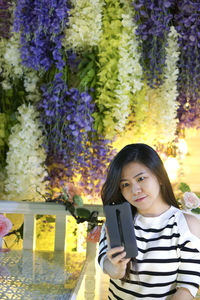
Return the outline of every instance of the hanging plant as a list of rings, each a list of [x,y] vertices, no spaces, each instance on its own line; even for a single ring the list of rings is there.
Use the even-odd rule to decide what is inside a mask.
[[[125,132],[122,138],[118,138],[114,144],[115,148],[119,145],[135,142],[140,142],[142,141],[153,146],[158,144],[171,142],[174,140],[177,127],[176,111],[178,106],[177,97],[178,94],[177,89],[177,82],[178,72],[177,63],[179,56],[179,49],[177,39],[178,39],[178,35],[174,27],[171,27],[168,37],[167,42],[168,45],[166,49],[166,64],[163,73],[165,78],[161,87],[151,89],[144,80],[144,84],[143,89],[135,94],[133,103],[132,104],[133,114],[129,117]]]
[[[68,15],[69,9],[67,0],[55,1],[51,1],[47,0],[41,1],[36,0],[32,1],[28,0],[23,1],[19,0],[16,5],[14,24],[14,30],[21,33],[21,56],[23,65],[36,70],[41,70],[48,71],[54,62],[59,70],[63,69],[65,63],[62,56],[62,44],[63,32],[68,20]]]
[[[167,41],[166,54],[166,63],[163,71],[164,77],[163,84],[158,88],[157,95],[154,100],[151,104],[152,111],[155,111],[155,116],[152,123],[157,127],[155,138],[156,137],[157,142],[164,143],[168,143],[173,141],[176,133],[178,120],[177,119],[177,111],[178,105],[177,98],[178,94],[177,85],[177,80],[179,72],[177,64],[179,57],[178,35],[174,27],[172,26],[169,33]]]
[[[72,0],[72,7],[69,14],[69,24],[65,31],[65,37],[63,43],[67,49],[72,49],[76,52],[84,51],[98,45],[100,37],[102,33],[102,7],[104,4],[104,0]]]
[[[41,201],[42,199],[38,193],[37,189],[42,195],[45,191],[45,186],[44,179],[47,174],[44,165],[46,158],[45,152],[41,145],[43,141],[42,131],[39,124],[38,115],[33,106],[24,104],[17,109],[19,113],[17,117],[18,123],[12,128],[12,132],[9,138],[9,150],[7,154],[7,164],[6,168],[7,174],[7,178],[5,181],[5,188],[7,199],[16,201],[20,200]]]
[[[11,18],[12,12],[12,2],[9,0],[1,0],[0,5],[0,39],[3,38],[9,39],[11,35],[10,28],[10,27],[12,23]]]
[[[82,91],[94,89],[96,85],[97,79],[97,69],[98,71],[97,62],[97,51],[98,51],[96,47],[93,47],[91,51],[83,52],[80,56],[80,62],[78,66],[77,74],[76,74],[79,80],[78,86],[79,90],[84,90]]]
[[[185,0],[177,3],[175,18],[175,25],[176,29],[179,34],[179,47],[181,52],[179,62],[179,70],[178,85],[179,95],[178,100],[180,104],[178,111],[178,115],[180,127],[194,127],[199,126],[200,118],[200,103],[199,103],[200,85],[200,19],[199,17],[200,11],[199,1]]]
[[[163,71],[165,66],[166,54],[167,38],[170,28],[171,22],[173,17],[172,10],[175,0],[154,1],[142,0],[134,0],[133,3],[136,12],[135,19],[138,25],[136,32],[141,49],[141,59],[140,61],[147,80],[148,85],[153,88],[158,86],[162,84],[164,78]]]
[[[90,142],[88,145],[90,153],[87,157],[87,164],[82,168],[78,177],[78,180],[87,200],[87,202],[92,204],[96,203],[100,204],[100,194],[102,186],[105,181],[106,172],[109,164],[113,158],[116,153],[111,144],[111,141],[102,136],[98,135],[94,130],[90,137]]]
[[[40,117],[44,130],[43,132],[46,137],[46,141],[44,145],[47,153],[47,163],[49,167],[48,178],[52,187],[58,185],[62,186],[67,182],[78,176],[78,182],[86,196],[89,189],[94,191],[94,185],[98,184],[95,191],[100,190],[100,183],[104,178],[104,173],[111,156],[111,152],[109,146],[107,145],[109,141],[99,139],[93,128],[94,121],[91,116],[94,110],[94,104],[91,103],[92,99],[88,92],[84,92],[80,93],[77,89],[73,88],[69,90],[62,78],[62,74],[58,73],[55,77],[54,81],[42,87],[43,98],[38,104],[38,109],[40,113]]]
[[[44,133],[47,138],[45,146],[49,160],[54,162],[63,163],[67,169],[70,177],[75,170],[79,170],[80,166],[84,165],[85,162],[84,157],[84,152],[87,156],[87,146],[85,149],[88,139],[88,134],[92,129],[92,124],[93,120],[91,116],[94,109],[94,104],[91,103],[91,97],[88,92],[81,93],[75,88],[68,90],[68,87],[62,78],[62,73],[56,73],[54,81],[42,86],[43,99],[38,104],[38,109],[40,112],[40,118],[44,128]]]
[[[118,1],[106,0],[103,9],[103,33],[100,40],[99,44],[99,48],[98,61],[99,71],[97,75],[98,79],[97,86],[97,97],[95,101],[97,107],[97,111],[93,115],[95,119],[95,128],[99,133],[103,133],[108,138],[112,138],[116,133],[116,127],[121,118],[118,114],[117,110],[121,105],[120,100],[116,96],[115,90],[119,83],[118,78],[119,70],[118,72],[119,55],[119,51],[118,51],[121,40],[122,26],[121,20],[123,11],[119,2]]]
[[[115,90],[118,101],[118,105],[113,110],[113,114],[118,121],[116,129],[119,133],[123,131],[129,115],[131,111],[131,102],[134,101],[134,94],[141,89],[143,85],[142,76],[142,69],[139,62],[140,58],[140,54],[138,50],[138,44],[135,33],[136,25],[133,18],[134,14],[133,8],[128,1],[120,1],[123,3],[122,24],[123,25],[120,44],[118,49],[119,53],[118,74],[118,84]]]

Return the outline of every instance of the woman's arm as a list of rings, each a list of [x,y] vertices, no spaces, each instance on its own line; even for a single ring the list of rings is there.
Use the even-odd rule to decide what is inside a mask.
[[[200,240],[200,223],[199,219],[196,218],[196,216],[188,214],[184,214],[185,217],[189,228],[192,234],[193,234],[199,238]]]
[[[184,214],[185,218],[189,228],[190,232],[198,238],[200,238],[200,223],[198,219],[194,216],[189,214]],[[189,300],[194,299],[194,296],[190,293],[189,289],[183,287],[179,287],[178,286],[177,291],[170,299],[171,300]]]
[[[191,300],[195,298],[191,295],[191,294],[188,289],[184,288],[178,288],[176,293],[169,299],[172,300]]]
[[[125,259],[126,253],[124,250],[124,247],[117,247],[107,251],[107,255],[105,259],[104,258],[103,268],[104,272],[108,274],[111,278],[116,279],[120,279],[124,277],[126,270],[127,264],[130,260],[130,258]],[[117,253],[121,253],[120,254],[113,258],[112,255]]]

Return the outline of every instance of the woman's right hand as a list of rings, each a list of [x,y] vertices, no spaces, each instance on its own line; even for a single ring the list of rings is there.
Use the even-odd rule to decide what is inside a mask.
[[[125,250],[124,252],[124,247],[120,246],[122,247],[119,247],[113,248],[107,251],[107,259],[105,259],[104,264],[104,269],[106,272],[106,273],[110,275],[110,277],[117,279],[120,279],[124,277],[125,275],[127,264],[130,260],[130,258],[125,258],[126,254]],[[114,258],[113,256],[114,254]]]

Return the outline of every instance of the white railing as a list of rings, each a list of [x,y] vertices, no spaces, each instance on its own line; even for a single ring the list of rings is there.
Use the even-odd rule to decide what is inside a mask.
[[[24,221],[23,244],[23,249],[33,249],[35,244],[34,237],[35,219],[36,215],[56,215],[55,238],[55,250],[65,250],[66,244],[66,216],[70,215],[69,211],[65,210],[64,204],[60,204],[44,202],[30,202],[22,201],[18,202],[12,201],[6,201],[2,200],[0,203],[0,213],[5,213],[24,214]],[[99,211],[99,217],[103,217],[103,209],[101,205],[85,205],[83,206],[91,211]]]
[[[20,202],[0,200],[0,213],[7,214],[24,214],[23,245],[23,250],[34,250],[36,235],[35,233],[36,215],[51,215],[55,216],[55,246],[54,251],[59,250],[59,256],[61,250],[64,253],[67,248],[66,239],[67,221],[67,217],[71,215],[69,211],[65,210],[65,205],[61,204],[44,202],[35,202],[21,201]],[[103,300],[105,296],[105,291],[102,295],[102,283],[106,281],[106,283],[108,282],[97,263],[97,244],[89,242],[87,242],[86,249],[86,260],[75,289],[70,299],[85,300]],[[100,205],[85,205],[83,206],[91,211],[98,211],[99,217],[103,217],[103,207]]]
[[[24,216],[23,249],[34,249],[35,237],[34,231],[35,229],[35,221],[36,215],[52,215],[56,216],[55,241],[55,250],[60,250],[65,251],[66,247],[66,227],[67,229],[66,217],[70,215],[69,211],[66,211],[64,204],[59,204],[44,202],[45,203],[31,202],[22,202],[6,201],[2,200],[4,201],[0,201],[0,213],[6,213],[23,214]],[[86,255],[86,262],[75,289],[73,295],[70,299],[83,300],[102,300],[106,299],[106,291],[108,287],[108,276],[103,274],[100,268],[97,263],[96,255],[97,245],[91,242],[87,242]],[[98,211],[99,217],[103,217],[103,207],[100,205],[85,205],[83,206],[91,211]],[[200,219],[200,214],[196,216]]]

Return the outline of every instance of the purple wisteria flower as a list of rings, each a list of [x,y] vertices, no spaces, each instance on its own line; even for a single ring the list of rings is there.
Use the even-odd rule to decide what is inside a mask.
[[[97,132],[93,130],[92,138],[90,142],[90,152],[87,158],[87,163],[82,170],[80,174],[81,175],[80,179],[80,183],[86,195],[91,195],[91,199],[95,194],[99,199],[101,189],[104,182],[105,182],[105,178],[108,165],[113,158],[117,151],[113,149],[110,140],[106,139],[102,136],[97,136]]]
[[[12,23],[11,20],[11,14],[9,10],[12,4],[11,5],[11,1],[7,0],[0,0],[0,38],[6,38],[6,39],[10,38],[10,27]]]
[[[38,70],[43,69],[47,72],[54,62],[57,68],[61,71],[65,64],[62,55],[62,45],[63,31],[68,21],[68,15],[69,9],[67,0],[18,0],[15,12],[14,25],[14,30],[18,32],[21,31],[21,53],[22,63],[28,67]]]
[[[174,18],[175,27],[179,35],[179,47],[180,51],[179,66],[179,70],[178,85],[179,95],[178,100],[180,104],[178,111],[178,115],[180,126],[193,127],[200,127],[200,107],[199,103],[200,87],[200,6],[199,1],[195,0],[185,0],[181,1],[177,1],[176,5],[176,12]]]
[[[88,180],[91,184],[95,184],[94,180],[94,176],[99,178],[100,182],[103,177],[104,167],[111,158],[111,152],[107,141],[99,138],[93,128],[94,122],[92,115],[94,111],[94,106],[91,95],[87,92],[80,93],[77,89],[73,88],[69,90],[67,85],[63,80],[62,73],[57,73],[54,80],[51,82],[42,86],[43,99],[36,105],[40,113],[40,119],[44,129],[44,134],[46,137],[46,142],[44,146],[47,152],[47,165],[58,165],[49,174],[48,180],[52,181],[51,185],[53,186],[53,182],[60,179],[60,185],[64,184],[61,179],[65,176],[66,177],[71,178],[77,174],[81,174],[83,189],[87,189],[89,186]]]
[[[136,32],[141,50],[141,64],[143,68],[144,72],[146,76],[148,85],[152,87],[152,88],[158,86],[162,83],[163,77],[163,69],[165,65],[166,53],[167,39],[170,28],[170,26],[173,16],[171,10],[174,4],[175,0],[152,1],[148,0],[137,0],[132,3],[136,11],[135,16],[135,20],[138,25]]]

